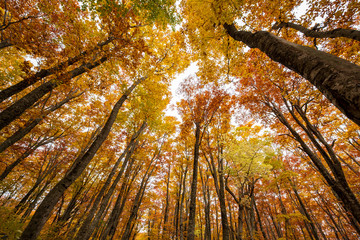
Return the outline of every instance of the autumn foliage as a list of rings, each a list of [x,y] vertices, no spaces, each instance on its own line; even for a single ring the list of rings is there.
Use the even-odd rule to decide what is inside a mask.
[[[105,0],[0,0],[0,239],[78,239],[122,239],[205,239],[243,240],[302,239],[359,239],[360,233],[360,57],[360,2],[347,0],[322,1],[302,0],[283,1],[183,0]]]

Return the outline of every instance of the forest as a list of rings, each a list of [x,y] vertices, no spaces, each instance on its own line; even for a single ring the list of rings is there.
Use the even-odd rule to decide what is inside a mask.
[[[128,240],[320,240],[324,239],[357,240],[360,236],[360,0],[55,0],[0,0],[0,239],[43,240]]]

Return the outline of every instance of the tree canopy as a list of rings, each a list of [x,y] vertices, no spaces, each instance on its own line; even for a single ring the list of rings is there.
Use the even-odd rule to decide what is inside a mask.
[[[222,239],[226,240],[259,239],[359,239],[360,233],[360,68],[360,2],[356,0],[293,0],[289,1],[183,0],[65,0],[0,0],[0,181],[0,239],[37,239],[180,239]]]

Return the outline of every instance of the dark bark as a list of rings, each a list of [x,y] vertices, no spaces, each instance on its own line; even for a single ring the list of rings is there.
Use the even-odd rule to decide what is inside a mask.
[[[89,239],[100,221],[105,213],[111,198],[126,168],[126,174],[128,174],[129,169],[131,169],[135,159],[130,159],[137,146],[137,141],[127,148],[122,155],[126,155],[126,156],[119,172],[114,180],[111,185],[109,189],[105,195],[105,190],[107,189],[111,182],[117,166],[113,168],[114,171],[110,174],[106,182],[101,190],[101,194],[98,195],[86,219],[81,226],[77,234],[75,239],[80,240],[85,240]],[[124,156],[119,158],[119,162]],[[100,200],[101,198],[101,204]]]
[[[218,159],[218,165],[216,168],[215,161],[213,155],[211,151],[209,153],[210,162],[206,156],[205,157],[206,161],[207,161],[213,177],[215,188],[219,201],[220,205],[221,221],[222,226],[223,236],[222,236],[224,240],[228,240],[230,236],[230,230],[228,222],[227,215],[225,197],[225,187],[223,173],[223,168],[222,147],[218,145],[218,155],[220,159]]]
[[[301,198],[298,192],[296,187],[292,181],[290,180],[291,185],[295,195],[300,205],[300,212],[306,217],[308,222],[305,223],[310,225],[310,233],[313,237],[314,239],[319,240],[321,240],[320,239],[317,232],[316,228],[313,222],[313,220],[310,215],[306,208],[304,203]]]
[[[60,85],[69,82],[69,80],[86,72],[100,65],[109,58],[105,56],[93,62],[86,63],[75,69],[61,75],[57,78],[48,81],[48,82],[44,83],[20,99],[4,110],[0,114],[0,130],[2,129],[15,120],[45,95]]]
[[[9,147],[21,139],[27,134],[43,120],[47,115],[63,106],[63,105],[67,103],[74,98],[79,96],[79,94],[75,94],[77,95],[70,95],[60,102],[50,107],[42,114],[37,118],[30,120],[26,123],[24,127],[21,128],[3,142],[0,145],[0,154],[4,151]]]
[[[188,167],[186,164],[185,170],[182,165],[181,168],[181,173],[179,183],[179,189],[177,197],[177,201],[175,211],[174,221],[175,235],[175,239],[179,239],[179,238],[183,233],[182,229],[183,223],[183,211],[184,211],[183,207],[186,191],[186,182]]]
[[[300,145],[302,150],[308,155],[312,162],[316,167],[319,172],[323,177],[326,182],[330,187],[334,193],[335,197],[341,202],[343,206],[346,210],[346,214],[351,218],[355,218],[357,222],[360,222],[360,204],[358,200],[354,194],[349,187],[346,187],[347,183],[342,181],[342,174],[336,175],[340,178],[334,178],[323,164],[320,158],[312,150],[302,138],[290,124],[286,118],[276,106],[267,103],[281,123],[289,130],[291,134]],[[357,228],[354,224],[354,228],[357,229]]]
[[[60,180],[44,199],[33,216],[31,220],[23,232],[20,239],[25,240],[35,240],[39,234],[42,228],[49,217],[54,207],[60,198],[66,190],[81,174],[85,169],[109,134],[112,126],[121,107],[127,98],[131,93],[136,86],[142,82],[145,78],[139,79],[130,86],[114,106],[104,126],[91,145],[85,153],[80,155],[75,161],[72,167],[66,174],[62,180]]]
[[[83,52],[78,55],[58,64],[58,65],[48,69],[43,69],[36,73],[23,79],[23,80],[5,89],[0,92],[0,102],[1,102],[14,95],[18,93],[37,82],[49,76],[59,72],[74,64],[78,62],[85,57],[96,50],[108,44],[113,40],[112,38],[108,38],[107,40],[103,42],[98,44],[98,46],[93,49],[86,51]],[[6,41],[4,41],[4,46],[6,43],[11,44]],[[3,44],[1,41],[0,48],[1,50],[1,45]]]
[[[44,193],[47,188],[50,184],[50,181],[47,181],[45,184],[36,195],[34,199],[33,199],[23,215],[22,218],[23,219],[27,218],[36,206],[40,198]]]
[[[120,220],[120,217],[122,213],[129,195],[131,187],[141,168],[140,166],[136,166],[138,167],[134,170],[133,171],[131,167],[129,167],[126,174],[125,175],[123,182],[113,209],[107,221],[107,223],[99,239],[103,239],[104,240],[109,239],[113,239],[114,236],[116,232],[117,226]],[[132,176],[130,181],[129,182],[130,176],[130,172],[134,176]]]
[[[203,196],[204,202],[204,209],[205,223],[205,227],[204,240],[211,240],[211,227],[210,208],[210,193],[208,184],[209,178],[207,174],[206,176],[206,180],[202,173],[200,166],[199,165],[200,180],[201,178]]]
[[[198,164],[199,156],[201,132],[201,127],[199,123],[196,123],[195,136],[194,156],[193,167],[193,171],[191,187],[190,199],[189,214],[188,236],[187,240],[194,240],[195,238],[196,210],[196,206],[197,186]]]
[[[263,239],[270,239],[267,236],[267,235],[264,229],[260,214],[257,207],[255,200],[254,202],[254,207],[257,217],[257,218],[261,232],[262,233]]]
[[[358,125],[360,125],[360,72],[360,67],[350,62],[332,55],[304,46],[289,42],[265,31],[260,31],[253,33],[245,31],[238,31],[234,24],[224,24],[224,26],[230,36],[235,40],[243,42],[251,48],[258,48],[273,60],[282,64],[305,78],[315,86],[341,111],[350,119]]]
[[[165,202],[164,217],[163,226],[163,230],[162,234],[163,238],[169,235],[167,231],[167,227],[169,215],[169,209],[170,193],[169,195],[170,186],[169,188],[170,183],[171,165],[169,162],[168,170],[168,174],[166,182],[166,197]]]
[[[4,40],[0,42],[0,49],[2,49],[8,47],[13,46],[13,45],[10,41],[6,40]],[[0,94],[1,96],[1,92]]]
[[[152,166],[153,161],[151,161],[144,176],[142,180],[138,191],[133,202],[131,209],[129,218],[125,227],[124,233],[123,234],[121,238],[121,240],[125,240],[130,239],[132,231],[133,222],[136,218],[137,217],[137,213],[141,204],[149,179],[153,172],[155,168],[156,167]]]
[[[62,136],[62,134],[60,134],[60,135],[48,137],[48,136],[42,139],[37,140],[32,146],[31,146],[19,157],[12,163],[6,167],[4,171],[1,173],[0,177],[0,181],[4,180],[13,169],[25,159],[30,155],[38,148],[41,146],[45,145],[52,142]]]
[[[275,30],[283,28],[291,28],[298,31],[302,32],[305,36],[309,37],[318,38],[332,38],[343,37],[355,40],[360,41],[360,31],[351,29],[347,29],[339,28],[333,30],[327,31],[319,31],[319,30],[315,28],[313,29],[309,29],[301,25],[289,22],[282,22],[274,24],[273,29]]]

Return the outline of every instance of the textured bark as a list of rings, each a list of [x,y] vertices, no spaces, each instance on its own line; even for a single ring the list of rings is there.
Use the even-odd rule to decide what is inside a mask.
[[[319,38],[332,38],[343,37],[355,40],[360,41],[360,31],[351,29],[347,29],[339,28],[333,30],[327,31],[319,31],[315,28],[316,29],[308,29],[301,25],[289,22],[279,22],[281,23],[276,23],[272,28],[276,30],[279,29],[286,27],[284,28],[291,28],[301,32],[306,36],[308,37]]]
[[[195,238],[195,227],[196,221],[195,223],[196,217],[196,204],[197,188],[198,162],[199,158],[200,138],[201,127],[199,123],[196,123],[195,136],[194,156],[193,167],[193,171],[191,187],[190,199],[189,214],[188,236],[187,240],[194,240]]]
[[[360,67],[350,62],[327,53],[286,41],[268,32],[260,31],[253,33],[245,31],[238,31],[234,25],[224,24],[224,26],[230,36],[235,40],[243,42],[251,48],[258,48],[273,60],[282,64],[305,78],[315,86],[341,111],[350,119],[360,126]]]
[[[59,78],[53,79],[41,85],[20,99],[0,113],[0,130],[2,129],[15,120],[23,113],[45,95],[60,85],[66,83],[71,79],[84,73],[100,65],[109,58],[105,56],[94,62],[86,63],[77,68],[59,76]]]
[[[132,84],[126,91],[114,106],[104,126],[91,145],[85,153],[80,155],[75,161],[72,167],[66,174],[63,179],[58,182],[55,186],[47,195],[39,206],[28,225],[23,232],[20,239],[25,240],[35,240],[39,234],[42,228],[49,217],[54,207],[60,198],[66,190],[81,174],[85,169],[109,134],[112,126],[121,107],[127,98],[131,93],[136,86],[142,82],[146,78],[141,78]]]
[[[108,38],[107,40],[103,42],[98,44],[98,46],[93,49],[86,51],[83,52],[78,55],[58,64],[58,65],[48,69],[43,69],[32,75],[25,78],[21,81],[5,89],[0,92],[0,102],[1,102],[14,95],[20,92],[28,87],[45,78],[53,74],[57,73],[78,62],[86,56],[98,49],[108,44],[113,40],[112,38]],[[0,50],[1,48],[1,43],[0,45]],[[8,42],[4,42],[4,44],[6,43]]]

